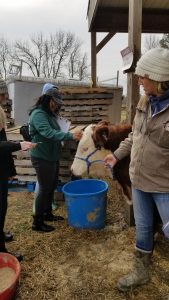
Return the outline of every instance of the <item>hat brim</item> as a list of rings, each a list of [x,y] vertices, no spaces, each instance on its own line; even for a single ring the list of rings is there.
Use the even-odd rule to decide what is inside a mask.
[[[52,101],[53,100],[59,105],[63,105],[64,104],[63,100],[55,97],[52,97]]]

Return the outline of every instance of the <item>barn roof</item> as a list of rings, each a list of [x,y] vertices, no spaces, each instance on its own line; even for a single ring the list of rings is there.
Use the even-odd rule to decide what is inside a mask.
[[[128,20],[129,4],[129,0],[89,0],[87,14],[89,31],[102,32],[128,32]],[[169,33],[169,0],[142,0],[142,33]]]

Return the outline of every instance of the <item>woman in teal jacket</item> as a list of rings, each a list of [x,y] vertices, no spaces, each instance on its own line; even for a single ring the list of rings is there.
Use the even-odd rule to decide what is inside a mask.
[[[52,88],[56,88],[58,91],[58,87],[55,85],[51,83],[45,83],[42,88],[42,95],[46,93],[47,91],[48,90]],[[37,180],[35,187],[35,195],[33,203],[33,216],[35,213],[35,206],[36,196],[39,192],[39,184]],[[55,195],[54,197],[51,204],[51,209],[54,210],[58,207],[57,203],[56,202]],[[62,217],[58,216],[58,219],[62,218],[63,219]],[[57,115],[59,112],[57,110],[56,118],[57,116]],[[51,203],[47,203],[48,207],[50,204]],[[57,219],[56,215],[55,218]],[[50,209],[49,210],[50,212]]]
[[[53,215],[51,209],[51,204],[53,197],[54,191],[57,185],[59,169],[59,161],[61,156],[62,148],[61,142],[65,140],[79,140],[82,134],[80,130],[74,133],[68,132],[66,133],[61,130],[57,122],[56,113],[60,108],[63,103],[59,90],[55,88],[52,88],[48,90],[47,89],[46,93],[39,97],[35,106],[30,113],[29,123],[30,125],[30,133],[33,142],[37,143],[36,151],[35,149],[31,149],[31,158],[32,164],[35,169],[39,185],[39,191],[36,197],[35,206],[35,213],[33,222],[32,227],[33,230],[38,231],[48,232],[56,229],[52,226],[47,225],[44,221],[57,221],[59,218]],[[46,211],[46,207],[48,207],[49,211]]]

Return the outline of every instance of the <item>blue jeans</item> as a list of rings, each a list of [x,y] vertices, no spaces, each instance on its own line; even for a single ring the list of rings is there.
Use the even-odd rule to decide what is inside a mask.
[[[136,249],[147,253],[152,252],[153,248],[154,236],[154,210],[156,205],[158,211],[162,221],[163,225],[163,231],[165,236],[169,239],[169,193],[157,193],[144,192],[138,189],[132,188],[133,203],[134,215],[136,227]]]

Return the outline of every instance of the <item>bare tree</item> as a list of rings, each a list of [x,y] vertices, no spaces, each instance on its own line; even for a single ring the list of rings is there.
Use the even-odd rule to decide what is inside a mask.
[[[50,37],[48,41],[47,38],[44,42],[44,53],[43,62],[42,73],[44,76],[45,77],[49,78],[53,76],[53,70],[55,67],[55,63],[57,59],[58,51],[57,43],[53,35],[50,35]]]
[[[24,41],[19,40],[14,43],[13,50],[12,54],[8,43],[3,39],[0,40],[0,75],[3,74],[5,78],[8,74],[8,68],[12,62],[17,66],[19,61],[19,68],[23,63],[32,75],[36,77],[56,78],[61,75],[62,77],[69,73],[69,77],[74,78],[75,75],[81,79],[84,75],[84,71],[87,67],[86,66],[87,62],[87,58],[86,54],[81,54],[81,47],[82,43],[73,33],[61,31],[58,31],[54,34],[50,34],[49,38],[44,36],[42,33],[37,34]]]
[[[84,77],[85,72],[84,71],[87,67],[87,56],[85,53],[82,58],[81,51],[82,42],[80,39],[76,38],[74,34],[69,32],[59,31],[54,35],[50,34],[50,39],[46,39],[44,45],[43,68],[43,76],[50,78],[56,78],[59,76],[65,76],[67,73],[73,79],[76,75],[79,79],[79,72],[79,68],[81,68],[83,76],[80,77]]]
[[[14,56],[13,56],[16,61],[20,61],[20,60],[27,65],[29,70],[32,72],[33,76],[41,77],[42,61],[42,59],[44,55],[44,41],[42,33],[41,33],[36,36],[32,37],[31,36],[30,42],[26,41],[28,42],[17,41],[15,44],[15,52]]]
[[[42,33],[38,34],[38,35],[31,38],[29,42],[23,42],[17,41],[15,44],[15,53],[14,58],[17,60],[21,60],[27,65],[29,70],[31,71],[33,75],[38,77],[42,76],[47,77],[56,78],[61,71],[63,64],[67,59],[70,52],[75,39],[75,35],[71,33],[67,32],[60,31],[53,35],[51,34],[49,39],[45,39]]]
[[[78,65],[80,58],[81,54],[80,56],[80,48],[82,44],[82,42],[78,39],[74,42],[74,46],[73,44],[72,49],[69,56],[68,66],[68,70],[69,76],[70,78],[74,78],[75,75],[77,75],[78,69]]]
[[[42,72],[45,77],[49,77],[56,78],[61,74],[64,74],[64,65],[68,57],[75,39],[75,35],[71,33],[67,32],[59,31],[54,34],[55,35],[50,34],[50,39],[45,41],[44,46],[43,68]]]
[[[2,76],[5,80],[6,79],[8,74],[9,74],[11,61],[12,61],[11,55],[11,51],[9,43],[4,38],[0,38],[0,72],[1,78]]]
[[[156,36],[158,35],[153,34],[149,34],[151,35],[147,35],[145,38],[144,45],[145,52],[153,48],[155,48],[159,46],[160,46],[160,41],[159,37]]]
[[[89,75],[87,71],[88,67],[87,66],[87,54],[85,53],[82,58],[82,59],[78,61],[78,74],[79,80],[82,80],[88,77],[89,77]]]
[[[60,70],[63,65],[64,61],[65,63],[68,57],[75,39],[75,35],[71,33],[66,33],[62,31],[56,33],[56,38],[58,45],[58,57],[57,64],[56,64],[54,69],[53,70],[53,78],[56,78],[58,75]]]
[[[162,48],[166,48],[169,49],[169,34],[164,34],[161,40],[160,41],[160,45]]]

